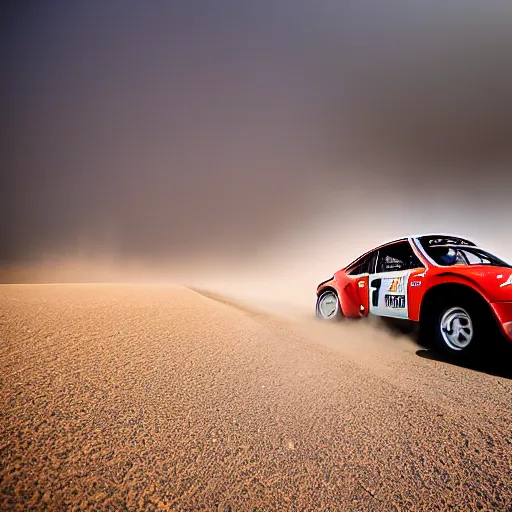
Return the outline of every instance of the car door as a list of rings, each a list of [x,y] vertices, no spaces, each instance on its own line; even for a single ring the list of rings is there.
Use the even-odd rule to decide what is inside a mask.
[[[401,241],[380,248],[378,254],[374,272],[369,275],[369,305],[370,313],[375,315],[405,319],[409,319],[408,308],[408,283],[411,273],[415,270],[423,267],[410,245],[409,241]]]

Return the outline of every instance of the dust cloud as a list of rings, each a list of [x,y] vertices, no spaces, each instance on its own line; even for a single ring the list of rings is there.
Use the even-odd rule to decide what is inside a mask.
[[[389,5],[280,2],[233,2],[223,0],[201,8],[177,4],[142,6],[136,2],[74,5],[62,2],[13,8],[4,16],[0,60],[5,71],[0,102],[5,183],[1,189],[0,242],[3,282],[113,281],[178,282],[224,293],[260,304],[284,304],[297,309],[312,308],[316,284],[369,248],[389,239],[420,232],[447,232],[465,236],[512,260],[512,247],[507,230],[512,213],[511,192],[512,131],[510,7],[502,3],[393,2]]]

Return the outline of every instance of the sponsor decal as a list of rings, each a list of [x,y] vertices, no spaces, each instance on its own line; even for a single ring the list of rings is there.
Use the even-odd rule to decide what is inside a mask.
[[[392,295],[386,294],[385,297],[385,305],[387,308],[398,309],[404,309],[405,307],[405,295]]]
[[[411,287],[417,287],[422,285],[422,282],[420,281],[412,281],[411,283]]]
[[[358,284],[359,288],[364,288],[365,286],[365,282],[363,281],[359,281]]]
[[[398,277],[400,278],[393,278],[389,287],[389,291],[395,293],[403,293],[404,291],[404,281],[403,277]]]
[[[504,283],[500,284],[500,286],[501,288],[507,286],[511,286],[512,284],[512,274],[511,274],[508,279]]]

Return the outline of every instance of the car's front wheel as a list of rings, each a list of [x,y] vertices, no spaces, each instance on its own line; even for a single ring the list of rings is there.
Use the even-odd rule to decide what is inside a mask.
[[[442,301],[423,322],[422,329],[435,343],[437,349],[453,359],[461,359],[472,358],[481,352],[482,346],[487,339],[490,343],[495,336],[495,327],[487,305],[480,301],[460,297]]]
[[[450,351],[461,352],[469,348],[474,341],[475,335],[475,328],[473,324],[473,320],[470,314],[465,308],[458,306],[453,306],[443,311],[439,321],[438,329],[443,343]]]
[[[338,321],[343,316],[341,310],[340,303],[337,295],[335,291],[331,290],[327,290],[319,294],[317,299],[316,308],[316,313],[318,318],[325,321]]]

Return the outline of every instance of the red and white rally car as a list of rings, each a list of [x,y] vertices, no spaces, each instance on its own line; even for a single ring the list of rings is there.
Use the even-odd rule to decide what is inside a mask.
[[[475,353],[499,334],[512,341],[512,266],[477,246],[472,242],[455,236],[439,235],[424,235],[401,239],[383,245],[367,252],[318,286],[316,311],[319,318],[330,321],[344,317],[355,318],[364,317],[370,314],[415,322],[419,322],[421,338],[431,340],[443,351],[457,357],[467,356]]]

